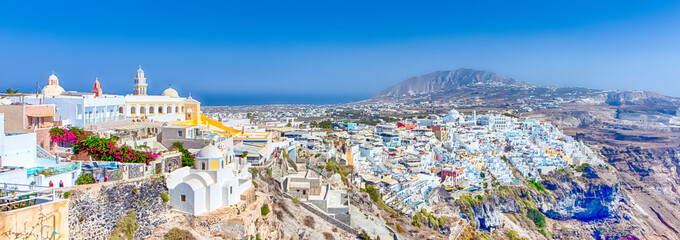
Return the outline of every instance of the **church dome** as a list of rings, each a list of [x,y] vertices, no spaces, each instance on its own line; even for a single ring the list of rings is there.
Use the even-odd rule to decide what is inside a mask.
[[[43,94],[49,96],[54,96],[61,95],[61,94],[66,91],[60,86],[58,85],[48,85],[42,88],[41,94]]]
[[[48,77],[48,85],[47,85],[42,89],[41,93],[45,95],[52,96],[61,95],[61,94],[66,91],[60,86],[59,85],[59,81],[56,75],[52,74]]]
[[[52,74],[51,74],[48,79],[48,82],[54,81],[58,81],[58,79],[56,75]]]
[[[170,87],[166,89],[165,89],[162,94],[162,96],[176,97],[180,97],[179,96],[178,92],[174,89]]]
[[[453,109],[448,112],[448,114],[444,117],[444,121],[447,122],[456,122],[460,118],[460,114],[457,110]]]
[[[224,158],[222,151],[214,145],[211,144],[204,147],[200,150],[196,156],[197,158],[206,159]]]

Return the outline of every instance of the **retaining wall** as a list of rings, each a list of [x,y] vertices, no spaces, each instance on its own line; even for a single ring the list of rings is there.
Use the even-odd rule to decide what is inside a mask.
[[[147,239],[159,225],[167,222],[165,215],[170,206],[161,199],[161,194],[168,191],[166,185],[164,176],[154,176],[128,180],[79,186],[63,190],[71,193],[68,199],[70,201],[68,218],[70,239],[108,239],[112,231],[121,217],[126,214],[129,209],[136,210],[136,222],[140,225],[135,234],[135,239]]]

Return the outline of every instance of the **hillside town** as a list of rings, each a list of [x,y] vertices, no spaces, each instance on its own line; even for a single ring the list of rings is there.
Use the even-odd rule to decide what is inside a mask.
[[[423,213],[435,212],[435,206],[445,198],[476,195],[490,186],[515,186],[527,181],[541,181],[541,176],[568,167],[605,164],[588,146],[564,134],[557,127],[532,119],[518,117],[511,112],[463,113],[451,108],[441,112],[412,109],[407,106],[393,106],[361,104],[335,105],[284,105],[221,107],[205,107],[191,97],[182,97],[174,88],[167,88],[159,96],[147,92],[148,83],[141,66],[134,75],[132,93],[124,95],[107,94],[98,80],[94,80],[92,92],[68,91],[62,88],[56,75],[48,76],[47,85],[38,93],[6,93],[0,100],[0,130],[0,210],[3,238],[18,239],[22,236],[42,236],[39,238],[79,239],[84,229],[104,229],[95,238],[128,237],[115,221],[107,228],[96,226],[99,216],[76,214],[73,206],[80,204],[73,194],[86,186],[112,187],[149,179],[161,182],[163,187],[155,202],[167,208],[167,214],[205,218],[219,217],[228,231],[219,233],[225,239],[243,239],[255,236],[259,239],[289,239],[291,235],[266,225],[267,214],[280,199],[288,199],[349,236],[380,236],[397,239],[401,227],[367,226],[362,219],[368,213],[356,202],[360,192],[367,192],[376,203],[386,205],[386,210],[415,219]],[[199,230],[169,217],[157,226],[150,223],[143,226],[144,230],[133,233],[134,238],[148,238],[163,225],[176,225],[180,228]],[[459,234],[461,230],[450,224],[436,228],[438,236]],[[52,213],[48,219],[31,216],[43,216],[46,208]],[[463,216],[448,216],[460,220],[462,229]],[[218,233],[206,233],[210,238]],[[42,226],[39,231],[32,226]]]

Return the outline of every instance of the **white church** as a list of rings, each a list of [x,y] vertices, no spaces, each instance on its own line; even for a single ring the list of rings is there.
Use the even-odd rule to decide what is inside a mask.
[[[236,160],[230,162],[230,158],[218,148],[211,144],[201,149],[195,157],[195,161],[194,168],[185,167],[175,170],[167,175],[167,185],[169,190],[170,204],[174,209],[194,215],[199,215],[203,213],[213,211],[219,208],[234,205],[241,200],[245,200],[245,194],[252,190],[252,182],[250,173],[247,171],[249,163],[240,163]]]

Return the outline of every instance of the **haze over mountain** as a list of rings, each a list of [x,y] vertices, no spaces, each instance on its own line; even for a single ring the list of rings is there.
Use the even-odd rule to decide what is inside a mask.
[[[442,101],[456,103],[460,105],[489,106],[537,105],[549,103],[578,102],[584,103],[614,105],[637,105],[673,107],[680,106],[680,99],[666,96],[656,93],[647,91],[629,90],[624,91],[616,90],[601,90],[578,87],[559,87],[539,86],[511,78],[494,72],[464,68],[451,71],[437,71],[418,76],[412,77],[382,91],[371,100],[379,102],[388,101],[408,102],[419,101]]]
[[[408,96],[412,96],[420,94],[434,93],[476,84],[479,85],[485,84],[496,85],[511,85],[524,86],[528,84],[503,75],[487,71],[483,71],[466,68],[462,68],[452,71],[438,71],[410,78],[398,84],[384,90],[377,97],[393,96],[391,97]]]

